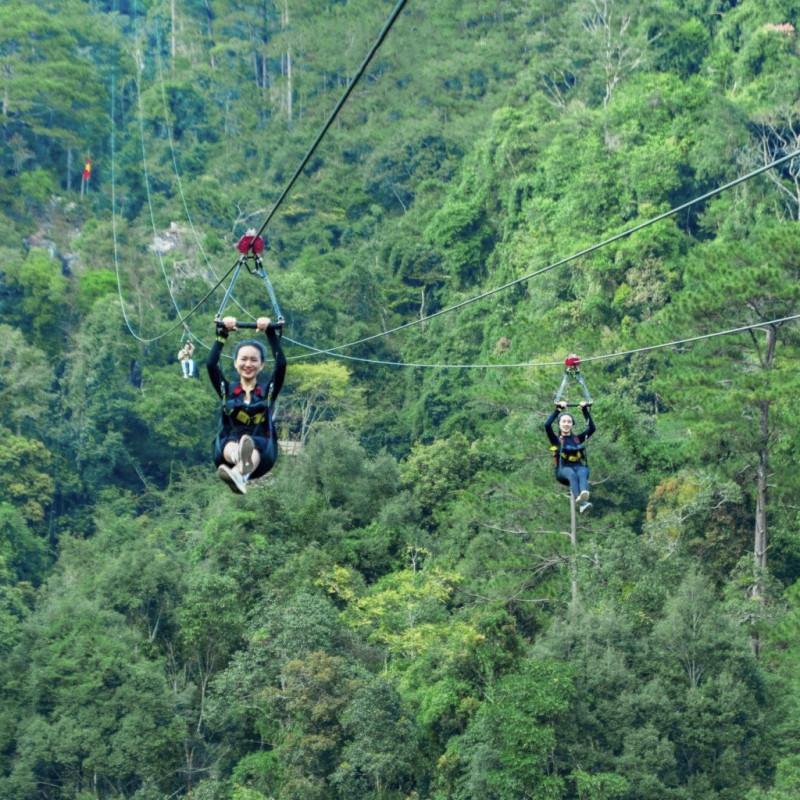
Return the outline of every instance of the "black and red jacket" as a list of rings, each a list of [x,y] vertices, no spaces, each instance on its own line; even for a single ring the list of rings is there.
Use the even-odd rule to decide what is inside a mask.
[[[555,433],[552,426],[558,416],[562,413],[569,413],[556,408],[544,423],[544,427],[551,445],[550,449],[554,456],[556,472],[563,466],[574,466],[578,465],[589,466],[586,454],[586,440],[597,430],[588,407],[582,407],[583,415],[588,424],[583,431],[565,436]]]
[[[231,434],[247,434],[251,436],[263,436],[269,438],[272,431],[272,407],[283,385],[287,363],[281,347],[279,338],[273,329],[268,329],[266,333],[275,362],[273,372],[265,378],[261,374],[251,392],[250,401],[246,403],[246,393],[238,380],[228,381],[220,367],[219,360],[226,337],[218,337],[210,352],[206,365],[213,387],[222,400],[220,435],[224,438]]]

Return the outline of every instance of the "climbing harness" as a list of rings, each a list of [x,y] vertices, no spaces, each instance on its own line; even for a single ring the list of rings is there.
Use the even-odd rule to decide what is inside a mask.
[[[234,384],[229,396],[225,392],[222,407],[222,412],[240,425],[254,426],[259,425],[265,421],[269,422],[270,406],[269,396],[270,384],[257,384],[253,392],[252,407],[246,408],[238,401],[243,392],[241,384]]]
[[[555,395],[554,402],[557,404],[561,402],[570,380],[573,380],[579,384],[584,400],[590,406],[593,402],[584,378],[580,371],[581,358],[575,354],[570,354],[564,359],[565,371],[561,383]],[[578,406],[578,403],[567,403],[567,406]]]
[[[231,415],[238,423],[246,425],[257,425],[264,421],[267,416],[266,412],[260,412],[256,414],[251,414],[244,410],[240,410]]]
[[[263,280],[273,308],[276,319],[276,327],[283,324],[284,318],[279,305],[271,282],[261,256],[264,249],[264,241],[262,237],[257,235],[255,229],[249,229],[241,238],[237,244],[237,248],[240,254],[234,268],[231,280],[216,315],[215,320],[221,320],[226,306],[232,295],[233,290],[242,268],[245,267],[250,274],[259,277]],[[238,323],[238,327],[255,327],[255,324]]]
[[[579,463],[587,464],[588,460],[586,456],[585,448],[585,444],[580,442],[578,435],[574,436],[560,436],[560,444],[557,446],[552,444],[549,448],[554,458],[556,469],[563,462],[568,462],[568,465]],[[569,445],[569,449],[565,448]]]

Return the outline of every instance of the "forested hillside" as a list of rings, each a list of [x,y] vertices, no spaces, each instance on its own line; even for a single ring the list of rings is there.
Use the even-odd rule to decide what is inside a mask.
[[[793,800],[800,795],[800,484],[796,454],[800,315],[800,158],[800,3],[777,0],[410,0],[284,201],[276,202],[397,4],[383,0],[2,0],[0,15],[0,798],[25,800]],[[290,363],[276,418],[287,451],[269,475],[237,497],[215,475],[211,454],[219,404],[202,366],[239,238],[273,213],[265,230],[265,260],[286,320],[283,343]],[[582,355],[598,431],[588,443],[593,508],[580,516],[572,541],[568,494],[555,480],[544,425],[570,352]],[[262,281],[243,271],[226,312],[245,319],[274,313]],[[176,354],[190,335],[198,348],[199,380],[183,379]]]

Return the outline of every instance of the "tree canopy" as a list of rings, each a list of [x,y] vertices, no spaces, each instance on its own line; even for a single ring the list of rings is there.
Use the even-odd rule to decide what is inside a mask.
[[[786,0],[448,0],[407,5],[266,230],[264,259],[286,319],[283,342],[290,365],[275,417],[284,450],[272,473],[235,497],[216,479],[210,458],[219,405],[202,367],[238,238],[264,221],[396,4],[387,0],[7,0],[0,8],[0,254],[0,797],[19,800],[782,800],[798,795],[800,543],[793,408],[800,360],[800,159],[789,160],[699,203],[691,201],[800,148],[798,8]],[[581,353],[598,429],[589,446],[593,507],[571,534],[568,496],[555,479],[544,429],[566,354]],[[243,319],[274,314],[262,280],[243,271],[226,311]],[[192,336],[201,380],[184,380],[175,353]],[[577,258],[572,256],[686,203],[683,210]]]

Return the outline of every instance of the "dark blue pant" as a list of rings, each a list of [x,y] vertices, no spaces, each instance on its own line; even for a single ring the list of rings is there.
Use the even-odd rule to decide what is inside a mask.
[[[573,497],[577,497],[580,492],[584,490],[588,490],[589,467],[579,464],[574,466],[562,465],[556,474],[556,478],[560,482],[570,486],[571,492]]]

